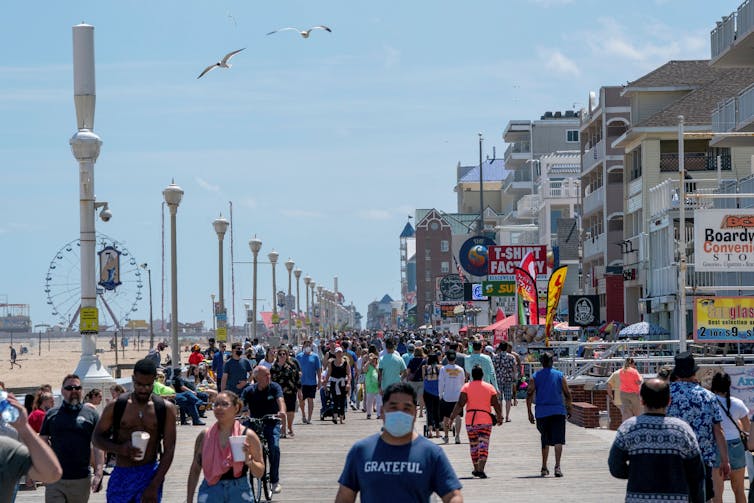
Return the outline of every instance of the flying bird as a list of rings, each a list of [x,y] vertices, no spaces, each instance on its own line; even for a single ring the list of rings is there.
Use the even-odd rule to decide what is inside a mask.
[[[205,68],[197,78],[198,79],[205,75],[207,73],[215,68],[231,68],[232,65],[229,64],[230,59],[235,55],[244,50],[246,48],[242,48],[231,52],[227,54],[219,61]]]
[[[297,28],[293,27],[289,27],[283,28],[267,33],[267,35],[271,35],[278,32],[282,31],[291,30],[298,32],[304,39],[308,38],[313,30],[324,30],[328,32],[332,32],[331,28],[323,25],[319,25],[308,29],[309,30],[302,31]]]

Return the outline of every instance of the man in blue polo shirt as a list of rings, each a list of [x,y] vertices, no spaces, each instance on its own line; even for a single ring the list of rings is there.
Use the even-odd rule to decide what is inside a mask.
[[[389,386],[383,394],[383,431],[356,442],[349,452],[339,482],[340,486],[334,503],[354,503],[359,492],[362,503],[393,501],[429,502],[431,494],[438,494],[444,503],[462,503],[461,484],[441,447],[414,432],[417,408],[417,399],[414,389],[404,381]]]
[[[313,350],[312,340],[305,340],[302,345],[302,351],[295,355],[301,369],[301,387],[299,400],[303,424],[310,424],[314,406],[314,400],[321,381],[322,367],[319,356]],[[306,402],[308,414],[305,411],[305,406],[304,402]]]

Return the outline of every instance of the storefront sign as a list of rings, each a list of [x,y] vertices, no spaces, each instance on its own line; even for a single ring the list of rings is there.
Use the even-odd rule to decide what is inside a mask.
[[[694,213],[694,235],[695,271],[754,271],[754,211],[743,209],[708,209]]]
[[[717,343],[734,342],[754,342],[754,297],[696,297],[694,301],[694,340],[698,342],[713,342]]]
[[[547,274],[547,268],[546,245],[533,245],[529,246],[517,245],[507,245],[505,246],[492,246],[488,248],[489,260],[488,279],[491,281],[506,281],[515,282],[513,268],[520,267],[521,263],[525,256],[531,252],[533,256],[532,266],[537,276]]]
[[[598,295],[569,295],[568,299],[569,325],[577,327],[600,326],[600,321],[599,317],[600,311],[600,303]]]
[[[470,238],[464,242],[459,251],[459,261],[462,268],[467,272],[473,276],[481,277],[486,275],[489,267],[489,248],[495,246],[495,241],[487,237],[478,236]]]
[[[483,281],[482,286],[484,295],[489,296],[501,296],[512,297],[515,295],[516,291],[515,281]]]

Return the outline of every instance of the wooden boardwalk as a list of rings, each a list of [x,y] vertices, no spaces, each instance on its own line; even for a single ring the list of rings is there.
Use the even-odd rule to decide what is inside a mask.
[[[600,503],[624,501],[625,482],[610,477],[606,462],[614,432],[609,431],[584,429],[568,424],[562,467],[565,477],[557,479],[551,476],[543,479],[539,476],[540,462],[539,438],[535,427],[527,422],[524,403],[520,401],[519,406],[512,409],[512,421],[493,430],[486,480],[472,478],[468,444],[464,431],[461,445],[450,444],[443,447],[463,484],[463,492],[466,503],[511,501]],[[349,447],[357,440],[378,431],[382,421],[367,420],[362,412],[349,412],[345,425],[336,425],[329,421],[321,422],[317,415],[312,425],[302,425],[297,417],[295,425],[296,438],[282,440],[281,484],[283,491],[272,499],[277,502],[333,502],[338,486],[337,482]],[[200,427],[183,426],[178,429],[178,447],[175,460],[166,480],[163,501],[167,503],[184,503],[186,498],[185,489],[194,441]],[[43,500],[43,488],[36,491],[19,492],[18,503],[37,503]],[[92,496],[90,503],[105,502],[104,488],[102,493]],[[725,495],[725,502],[734,500],[729,489]],[[554,464],[551,452],[550,471]]]

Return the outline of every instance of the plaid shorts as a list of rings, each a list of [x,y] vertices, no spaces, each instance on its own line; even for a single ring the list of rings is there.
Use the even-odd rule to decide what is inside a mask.
[[[501,392],[505,401],[511,401],[513,397],[513,389],[514,381],[509,381],[511,382],[506,382],[500,383]]]

